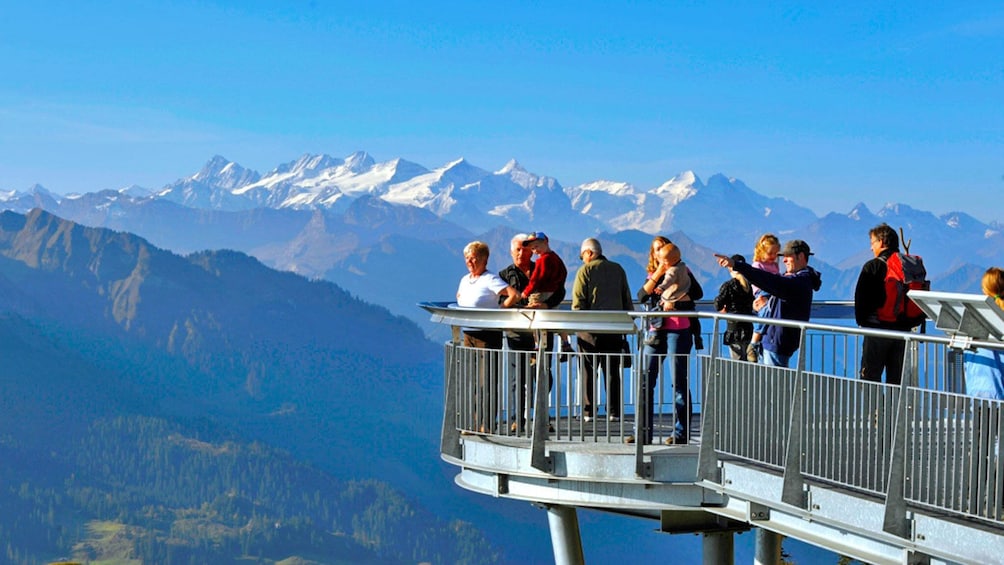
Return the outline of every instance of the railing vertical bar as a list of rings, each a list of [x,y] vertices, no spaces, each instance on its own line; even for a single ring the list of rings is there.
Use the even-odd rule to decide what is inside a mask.
[[[959,450],[960,446],[958,440],[959,428],[957,404],[958,404],[956,397],[949,397],[949,432],[948,436],[950,440],[949,467],[946,471],[946,482],[949,477],[958,477],[961,470],[959,463]],[[957,508],[958,493],[962,481],[958,481],[948,489],[946,504],[949,508]]]
[[[995,434],[993,443],[994,447],[994,454],[995,468],[991,477],[992,483],[995,487],[994,492],[994,500],[991,513],[989,517],[994,520],[1000,521],[1004,516],[1004,493],[1001,492],[1004,488],[1004,457],[1002,457],[1004,450],[1004,411],[1000,404],[995,404]]]
[[[987,465],[988,459],[987,452],[988,436],[988,405],[983,401],[978,399],[973,402],[974,413],[972,418],[973,426],[973,433],[975,444],[972,449],[974,460],[974,479],[970,490],[969,511],[974,514],[980,516],[985,515],[985,503],[987,491],[987,486],[985,481],[987,474]]]

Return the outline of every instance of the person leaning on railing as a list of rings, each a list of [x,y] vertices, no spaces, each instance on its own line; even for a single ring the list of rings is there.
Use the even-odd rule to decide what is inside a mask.
[[[519,292],[495,274],[487,271],[487,265],[490,253],[488,245],[479,241],[472,241],[464,247],[464,260],[469,273],[460,279],[457,294],[457,305],[461,307],[486,308],[499,308],[501,298],[503,307],[512,307],[519,299]],[[490,421],[495,411],[495,401],[489,391],[493,390],[492,382],[497,376],[487,373],[487,367],[496,365],[488,360],[490,353],[479,364],[481,371],[478,376],[478,383],[475,403],[477,407],[474,417],[478,425],[478,430],[484,433],[492,425]],[[464,345],[468,347],[487,349],[497,352],[502,349],[502,332],[498,330],[464,329]]]
[[[525,417],[532,405],[533,391],[531,372],[531,359],[536,359],[530,354],[537,349],[533,332],[507,331],[505,335],[510,349],[519,353],[513,355],[511,361],[516,377],[510,381],[510,404],[512,411],[509,417],[510,429],[513,433],[525,427]],[[533,250],[523,243],[529,238],[529,234],[519,233],[510,240],[510,254],[514,262],[499,272],[499,276],[512,287],[522,294],[529,284],[536,265],[532,260]],[[565,297],[564,280],[561,285],[546,297],[541,304],[534,304],[538,307],[555,308],[562,303]],[[548,331],[545,350],[549,351],[553,350],[554,334]],[[546,363],[550,390],[553,381],[553,374],[549,363]],[[525,307],[529,305],[528,300],[522,299],[514,306]],[[522,423],[517,423],[517,412],[523,412]]]
[[[1004,352],[998,349],[979,348],[974,351],[967,351],[964,355],[964,361],[966,385],[966,393],[971,396],[1004,401]],[[984,273],[981,283],[982,291],[987,295],[993,297],[997,306],[1004,309],[1004,270],[997,267],[991,267]]]

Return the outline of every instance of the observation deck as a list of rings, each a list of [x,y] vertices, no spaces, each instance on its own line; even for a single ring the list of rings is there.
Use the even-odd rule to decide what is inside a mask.
[[[457,485],[490,496],[529,501],[546,508],[556,563],[584,563],[576,509],[585,508],[654,520],[665,533],[702,533],[705,563],[733,563],[733,533],[756,530],[755,562],[777,564],[784,535],[869,563],[998,563],[1004,559],[1004,402],[966,396],[962,352],[973,347],[1004,349],[1004,314],[983,296],[911,292],[932,317],[930,334],[861,329],[828,324],[779,321],[775,323],[801,329],[801,345],[789,369],[730,359],[720,342],[727,320],[758,322],[762,319],[700,311],[706,348],[683,356],[694,414],[686,442],[665,443],[674,436],[673,354],[658,359],[659,373],[652,395],[653,418],[646,424],[645,365],[652,360],[639,349],[649,317],[663,314],[639,312],[459,308],[447,303],[422,303],[434,321],[452,326],[452,339],[445,344],[445,397],[441,444],[442,459],[458,467]],[[903,380],[899,386],[858,380],[862,338],[867,335],[906,341]],[[624,334],[629,345],[627,351],[597,355],[548,349],[548,334]],[[517,349],[505,338],[497,349],[465,346],[462,330],[498,331],[524,340]],[[854,317],[849,303],[816,303],[812,319],[843,320]],[[586,386],[593,386],[594,414],[586,412]],[[599,371],[591,384],[587,364]]]

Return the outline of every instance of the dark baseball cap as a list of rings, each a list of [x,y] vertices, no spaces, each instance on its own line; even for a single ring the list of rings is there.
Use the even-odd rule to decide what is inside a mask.
[[[787,241],[783,249],[779,254],[783,256],[791,255],[795,255],[799,253],[804,253],[806,256],[813,255],[808,244],[802,240],[795,239]]]

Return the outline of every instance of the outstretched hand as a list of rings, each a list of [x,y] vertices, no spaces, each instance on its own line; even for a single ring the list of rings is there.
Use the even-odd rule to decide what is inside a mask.
[[[726,268],[733,269],[734,266],[734,262],[729,256],[717,254],[714,254],[714,257],[716,257],[720,266]]]

